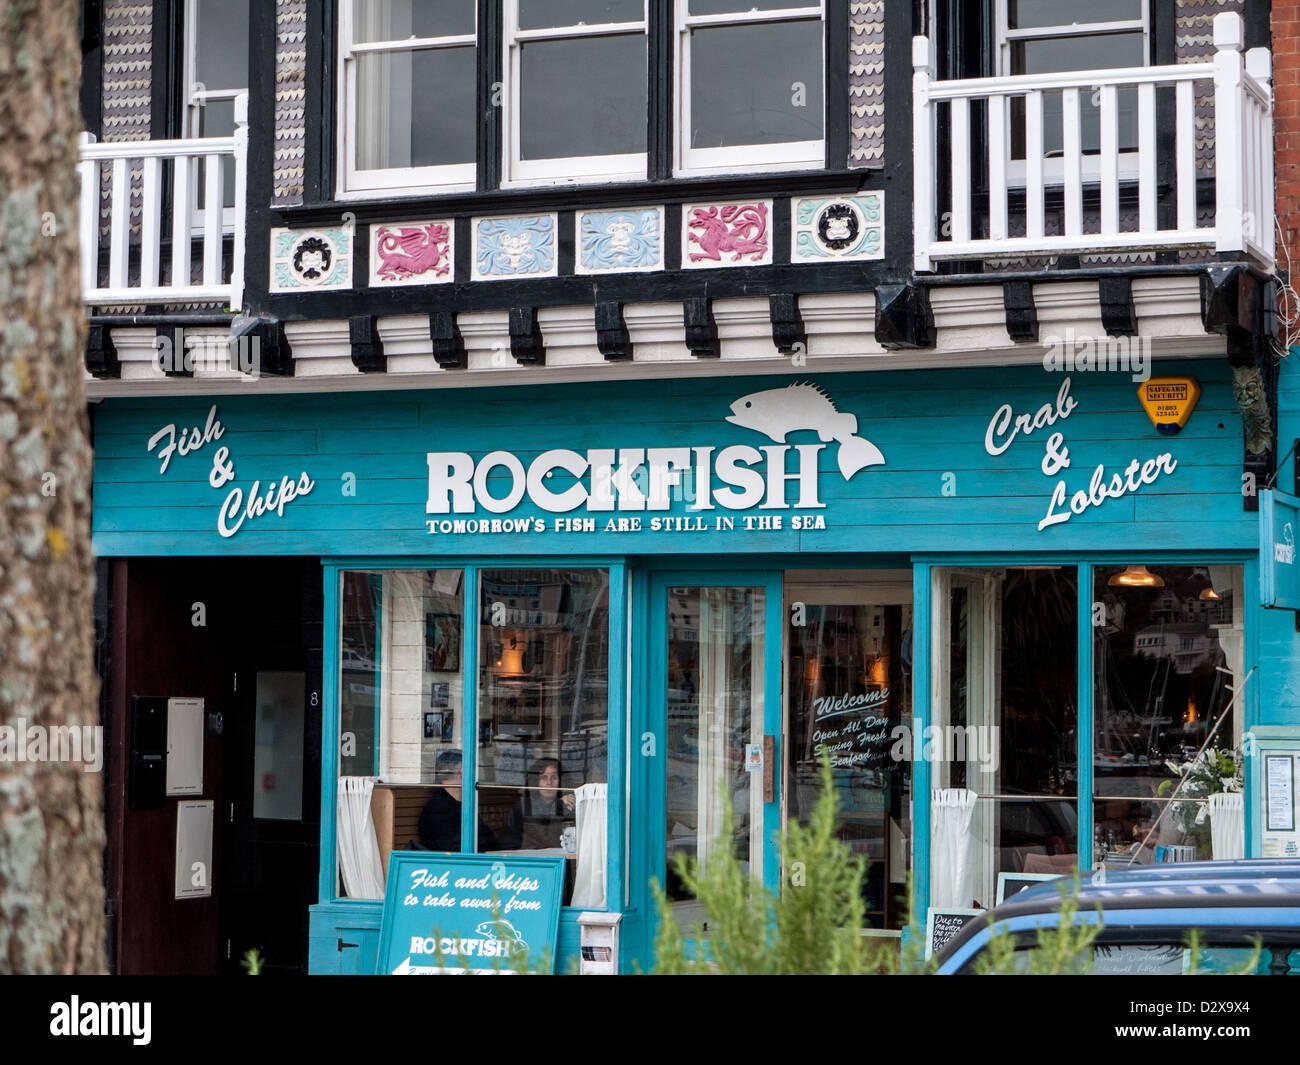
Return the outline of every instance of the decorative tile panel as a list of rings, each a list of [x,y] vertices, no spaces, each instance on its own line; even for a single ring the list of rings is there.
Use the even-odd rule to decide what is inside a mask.
[[[305,75],[307,7],[306,0],[276,0],[275,92],[275,138],[273,162],[273,204],[278,207],[302,203],[304,180],[305,132]]]
[[[472,220],[474,246],[472,280],[557,276],[557,214],[550,213],[500,217],[480,217]]]
[[[772,200],[687,204],[683,206],[682,243],[682,268],[694,268],[767,265],[772,263],[771,226]]]
[[[292,292],[308,290],[338,290],[351,288],[354,231],[351,226],[299,230],[272,228],[270,237],[271,245],[270,292]]]
[[[849,108],[851,137],[849,167],[882,167],[884,162],[885,104],[884,54],[885,26],[885,0],[850,0]]]
[[[578,243],[575,270],[580,274],[632,271],[658,270],[664,267],[664,208],[648,207],[595,211],[579,211],[576,216]]]
[[[425,222],[405,222],[390,224],[372,224],[370,228],[369,285],[373,287],[446,283],[454,280],[454,225],[451,219]]]
[[[884,257],[884,192],[871,192],[848,196],[827,196],[793,198],[791,202],[791,262],[858,261],[880,259]]]

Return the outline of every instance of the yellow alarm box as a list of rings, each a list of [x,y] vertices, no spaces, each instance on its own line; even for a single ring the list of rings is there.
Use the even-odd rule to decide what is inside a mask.
[[[1140,384],[1138,390],[1139,400],[1158,432],[1167,435],[1176,435],[1187,422],[1196,405],[1201,393],[1198,381],[1189,377],[1164,377],[1150,379]]]

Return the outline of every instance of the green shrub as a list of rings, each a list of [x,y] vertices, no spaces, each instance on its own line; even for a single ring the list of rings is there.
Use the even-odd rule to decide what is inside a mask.
[[[783,890],[778,897],[753,878],[729,847],[717,847],[705,867],[683,854],[674,858],[674,870],[709,915],[707,935],[697,922],[689,936],[680,928],[667,897],[656,882],[653,886],[659,918],[655,970],[656,974],[709,973],[736,975],[817,974],[861,974],[899,971],[897,946],[862,937],[864,865],[836,835],[836,800],[828,761],[822,764],[822,791],[808,824],[789,823],[780,847],[784,862]],[[724,794],[721,840],[731,840],[734,822],[730,803]]]

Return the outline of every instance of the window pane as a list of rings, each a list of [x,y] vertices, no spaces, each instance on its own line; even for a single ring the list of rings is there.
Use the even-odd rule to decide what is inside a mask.
[[[353,37],[356,42],[390,41],[473,34],[476,27],[476,0],[354,0],[353,15]]]
[[[767,24],[702,28],[692,32],[690,61],[691,81],[691,148],[709,148],[819,140],[822,136],[822,22],[811,20]]]
[[[196,63],[195,78],[206,90],[241,89],[248,86],[249,26],[248,0],[202,0],[198,8],[196,32]]]
[[[199,104],[194,110],[197,115],[198,127],[195,135],[205,137],[227,137],[233,135],[235,129],[234,116],[234,102],[229,100],[209,100]],[[235,199],[235,162],[233,157],[227,156],[221,159],[224,207],[233,207]],[[201,211],[206,205],[206,188],[205,171],[206,163],[200,162],[195,186],[196,190],[196,205]]]
[[[689,0],[689,14],[694,15],[729,14],[734,13],[747,13],[753,10],[769,10],[817,6],[804,0]]]
[[[585,784],[607,781],[608,693],[608,572],[601,570],[484,570],[480,588],[479,677],[476,773],[480,851],[553,849],[561,847],[566,829],[574,827],[575,790]]]
[[[1142,34],[1136,31],[1129,33],[1099,34],[1017,41],[1012,44],[1012,74],[1025,74],[1143,66],[1145,57],[1142,48]]]
[[[1070,873],[1077,863],[1077,571],[1073,568],[1007,568],[936,570],[944,608],[938,612],[934,654],[940,696],[934,722],[941,730],[921,753],[931,761],[937,788],[968,790],[978,796],[973,806],[937,804],[932,811],[935,854],[965,853],[967,857],[932,884],[936,905],[994,905],[999,873]]]
[[[259,671],[256,675],[256,715],[253,784],[253,814],[254,818],[296,820],[302,817],[302,803],[306,675],[301,672]]]
[[[382,575],[375,573],[349,572],[344,574],[341,613],[340,752],[339,772],[341,776],[373,776],[376,771],[376,725],[378,718],[380,692],[378,632],[382,594]]]
[[[745,770],[745,744],[762,742],[765,591],[761,588],[687,587],[668,589],[666,784],[666,892],[675,918],[685,929],[708,917],[674,867],[677,856],[682,854],[706,867],[716,849],[730,851],[747,871],[758,872],[762,845],[760,792],[751,785],[759,779]],[[731,838],[723,838],[723,790],[731,802],[733,817]]]
[[[1136,33],[1066,38],[1014,43],[1011,50],[1013,74],[1068,71],[1144,65],[1141,35]],[[1043,93],[1043,141],[1045,154],[1051,155],[1063,152],[1063,98],[1060,91]],[[1079,96],[1080,136],[1084,152],[1097,152],[1100,147],[1100,102],[1092,91],[1080,91]],[[1137,91],[1122,88],[1117,94],[1119,148],[1124,152],[1137,148]],[[1024,96],[1011,98],[1013,158],[1024,158],[1025,130],[1025,109]]]
[[[1272,929],[1263,930],[1244,928],[1234,936],[1230,929],[1200,929],[1200,943],[1194,955],[1189,945],[1166,930],[1103,931],[1091,950],[1091,958],[1077,958],[1070,970],[1091,975],[1185,975],[1191,971],[1194,956],[1197,973],[1204,975],[1300,975],[1300,950],[1296,947],[1293,934]],[[1014,972],[1028,974],[1056,969],[1061,960],[1053,955],[1051,946],[1044,948],[1032,944],[1017,949],[1014,961]],[[1260,938],[1260,951],[1256,953],[1253,942]]]
[[[646,38],[643,34],[533,42],[522,47],[521,120],[521,154],[524,160],[643,153],[647,146]]]
[[[1155,846],[1189,846],[1201,860],[1212,858],[1205,800],[1216,791],[1237,790],[1243,720],[1236,708],[1218,729],[1203,757],[1192,762],[1227,708],[1242,677],[1244,621],[1241,566],[1134,566],[1096,568],[1093,601],[1105,604],[1104,625],[1094,629],[1094,776],[1097,801],[1096,838],[1098,857],[1132,850],[1145,839],[1165,805],[1164,817],[1138,861],[1155,860]],[[1190,778],[1172,805],[1166,801],[1190,767]]]
[[[362,170],[472,163],[475,159],[476,73],[475,48],[463,47],[385,54],[368,54],[357,57],[356,167]]]
[[[342,611],[340,775],[379,776],[388,783],[432,784],[439,771],[439,756],[447,750],[461,751],[462,574],[459,570],[354,572],[345,573]]]
[[[1142,20],[1142,0],[1089,0],[1085,5],[1076,0],[1008,0],[1008,24],[1010,28],[1025,28],[1049,26],[1064,26],[1113,21]]]
[[[798,625],[793,617],[788,627],[790,728],[788,815],[807,824],[820,792],[820,767],[823,751],[829,755],[838,804],[836,835],[867,863],[863,891],[867,928],[901,928],[906,918],[907,855],[909,850],[910,760],[892,757],[899,736],[893,730],[911,721],[911,665],[912,605],[820,605],[809,602]]]
[[[589,26],[620,22],[635,22],[645,19],[644,0],[519,0],[519,24],[522,29],[534,29],[584,24]]]

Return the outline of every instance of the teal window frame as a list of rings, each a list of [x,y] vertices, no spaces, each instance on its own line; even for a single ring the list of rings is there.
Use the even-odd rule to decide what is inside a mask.
[[[1258,589],[1259,571],[1258,554],[1242,550],[1154,551],[1138,546],[1122,552],[1069,552],[1040,556],[1025,553],[916,555],[913,559],[914,630],[925,642],[913,652],[913,924],[931,904],[931,773],[929,763],[921,758],[923,729],[933,722],[930,694],[935,650],[932,613],[933,571],[940,568],[1033,565],[1058,565],[1076,569],[1078,582],[1076,675],[1078,716],[1078,868],[1091,871],[1093,860],[1093,656],[1091,593],[1095,567],[1136,564],[1180,566],[1214,564],[1240,565],[1243,571],[1242,594],[1244,598],[1243,679],[1258,662],[1262,605],[1251,589]],[[1259,684],[1257,680],[1245,686],[1240,709],[1244,732],[1248,732],[1259,722]],[[1254,813],[1249,795],[1245,811],[1245,837],[1250,858],[1259,844]],[[1248,749],[1245,756],[1245,780],[1252,780],[1253,756]]]
[[[464,632],[461,671],[469,736],[477,736],[478,612],[479,579],[481,571],[524,568],[603,569],[609,573],[608,796],[606,911],[619,913],[625,906],[626,758],[627,742],[628,572],[624,557],[493,557],[469,559],[452,556],[420,556],[412,557],[323,558],[324,624],[322,750],[320,853],[318,888],[319,904],[376,908],[383,900],[340,898],[338,887],[337,838],[341,661],[341,628],[342,574],[352,570],[380,571],[454,569],[464,572]],[[462,840],[476,840],[477,797],[474,786],[476,743],[465,742],[462,754],[462,795],[470,798],[462,803]],[[575,914],[581,911],[566,906],[565,912]]]

